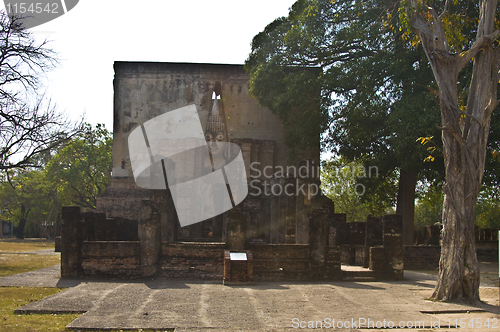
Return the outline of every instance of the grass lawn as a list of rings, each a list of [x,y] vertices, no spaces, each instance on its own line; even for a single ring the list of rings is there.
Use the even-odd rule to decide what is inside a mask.
[[[27,239],[23,240],[17,239],[0,239],[0,253],[5,252],[23,252],[40,250],[47,249],[55,249],[55,242],[53,241],[42,239]]]
[[[54,249],[54,241],[34,239],[18,240],[20,239],[4,239],[0,241],[0,277],[11,275],[43,268],[58,264],[60,264],[60,255],[49,255],[23,254],[27,252],[46,249]],[[20,254],[11,254],[18,252]]]
[[[31,302],[37,301],[61,291],[63,289],[55,288],[27,287],[0,287],[0,330],[5,331],[27,332],[30,331],[70,331],[64,327],[79,316],[81,314],[44,314],[22,315],[14,314],[14,310]]]
[[[64,290],[60,288],[24,287],[0,287],[0,331],[32,332],[39,331],[62,331],[67,332],[76,330],[70,329],[66,329],[65,326],[81,315],[79,314],[41,314],[19,315],[14,313],[14,310],[31,302],[35,302],[44,298]],[[133,331],[140,331],[149,332],[154,330],[139,329]],[[110,332],[124,331],[118,329]]]
[[[24,254],[4,254],[0,253],[0,277],[6,276],[39,269],[55,265],[60,263],[60,255],[46,255]]]

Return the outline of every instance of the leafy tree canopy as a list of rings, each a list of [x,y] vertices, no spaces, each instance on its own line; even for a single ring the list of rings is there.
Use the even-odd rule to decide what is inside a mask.
[[[18,225],[23,219],[36,224],[41,228],[46,224],[53,224],[58,218],[60,210],[63,205],[76,205],[87,208],[96,208],[96,197],[105,190],[110,181],[112,142],[111,133],[99,124],[94,127],[86,123],[82,132],[57,150],[53,156],[47,154],[40,157],[39,164],[45,163],[43,169],[34,168],[14,169],[9,170],[9,177],[5,176],[0,185],[0,200],[4,206],[0,208],[4,212],[2,216],[4,221],[11,221]]]

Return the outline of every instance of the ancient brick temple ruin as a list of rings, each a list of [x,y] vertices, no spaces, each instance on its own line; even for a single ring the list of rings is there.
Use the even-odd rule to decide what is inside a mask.
[[[319,192],[319,132],[317,147],[299,153],[299,163],[289,164],[289,152],[284,143],[285,132],[279,119],[248,95],[248,75],[240,65],[169,63],[115,62],[114,88],[113,168],[110,187],[98,198],[96,211],[82,210],[76,207],[63,207],[61,235],[61,276],[75,276],[79,275],[125,277],[160,276],[168,278],[190,278],[220,280],[226,282],[249,282],[257,280],[340,280],[350,276],[341,269],[341,262],[362,265],[370,269],[373,278],[403,279],[402,223],[400,216],[390,215],[379,218],[368,217],[366,223],[347,224],[345,215],[335,213],[334,204]],[[195,224],[181,227],[170,189],[145,189],[138,186],[134,177],[128,139],[131,132],[149,120],[189,105],[195,106],[209,146],[215,146],[223,141],[237,144],[243,157],[249,193],[243,201],[228,211]],[[186,171],[181,166],[165,163],[165,168],[173,167],[177,173]]]

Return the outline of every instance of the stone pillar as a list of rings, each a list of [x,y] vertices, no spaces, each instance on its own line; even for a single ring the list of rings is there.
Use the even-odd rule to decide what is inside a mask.
[[[261,179],[265,179],[270,180],[270,176],[274,173],[274,155],[275,141],[261,141],[259,149],[259,158],[261,175]],[[264,169],[267,167],[266,174],[269,176],[264,175]]]
[[[440,245],[440,240],[441,226],[437,225],[433,225],[429,226],[426,226],[426,228],[428,228],[429,235],[429,239],[427,244],[434,245]]]
[[[382,230],[382,226],[381,219],[368,214],[366,221],[365,238],[365,254],[363,266],[364,268],[368,268],[370,259],[369,257],[370,253],[370,247],[382,245],[383,243]]]
[[[318,209],[313,211],[310,218],[309,226],[309,237],[311,260],[311,269],[316,272],[318,276],[323,275],[327,256],[328,244],[328,232],[330,223],[329,220],[330,215],[326,209]]]
[[[260,169],[259,151],[260,143],[260,141],[258,140],[254,140],[252,145],[251,146],[251,152],[250,163],[254,165],[253,169],[256,169],[253,171],[251,170],[250,174],[252,177],[252,179],[257,178],[258,172],[256,171]]]
[[[171,192],[168,186],[166,191],[162,191],[161,202],[159,205],[160,213],[161,235],[161,242],[173,242],[177,241],[177,236],[180,225]],[[172,160],[168,159],[164,161],[165,165],[165,168],[174,169],[175,171],[175,164]],[[168,183],[167,181],[167,186],[172,185],[174,183]],[[201,161],[199,164],[202,165]]]
[[[245,250],[246,244],[246,229],[247,224],[245,215],[236,209],[233,209],[228,212],[226,220],[226,238],[225,240],[226,244],[226,248],[231,251],[238,250]]]
[[[161,239],[161,242],[174,242],[176,237],[176,230],[175,225],[170,219],[168,213],[161,213],[160,216]]]
[[[61,277],[75,277],[80,275],[83,273],[82,264],[81,248],[82,242],[82,220],[80,207],[70,206],[63,206],[62,211],[61,238]]]
[[[259,231],[260,233],[261,231],[263,240],[267,243],[271,243],[271,197],[269,196],[261,196],[261,206],[260,211],[261,217],[260,222],[261,220],[261,226],[259,227]]]
[[[244,210],[245,220],[247,220],[246,227],[246,236],[247,242],[254,240],[262,241],[262,225],[263,221],[261,207],[262,201],[259,197],[253,196],[249,196],[245,199],[244,206]]]
[[[270,200],[270,214],[271,212],[270,219],[270,243],[275,244],[279,243],[278,242],[279,224],[279,197],[274,195],[270,195],[268,199]]]
[[[306,200],[305,194],[301,190],[297,190],[296,193],[297,194],[296,199],[296,244],[307,244],[309,239],[309,215],[311,210],[311,206],[309,200]],[[307,186],[306,182],[299,178],[296,178],[296,189],[301,187],[303,184]]]
[[[404,277],[404,266],[403,231],[403,227],[402,216],[394,214],[392,215],[385,215],[382,220],[383,224],[383,241],[386,259],[388,264],[389,271],[395,279],[402,280]]]
[[[141,205],[139,216],[139,225],[138,229],[140,244],[140,253],[141,271],[143,276],[152,276],[159,272],[159,263],[161,252],[161,243],[160,220],[161,218],[155,202],[154,201],[144,200]]]
[[[278,210],[279,208],[278,217],[278,233],[277,244],[286,244],[286,223],[287,201],[287,196],[282,193],[279,197]],[[272,186],[275,185],[277,189],[279,187],[284,187],[284,179],[277,179],[277,181],[273,181],[271,185],[271,196],[272,194]]]
[[[296,237],[297,217],[296,213],[297,213],[296,207],[297,203],[297,198],[295,194],[295,178],[286,178],[283,188],[283,194],[286,204],[286,227],[285,244],[296,244]],[[292,193],[291,195],[288,193]]]
[[[309,239],[309,214],[311,210],[311,205],[310,201],[306,198],[307,192],[307,186],[309,182],[309,178],[305,178],[298,176],[300,174],[297,174],[297,178],[295,180],[295,184],[294,188],[296,197],[296,244],[307,244]],[[299,164],[299,168],[306,165],[307,161],[302,159]]]
[[[247,179],[250,179],[250,169],[252,144],[251,140],[243,140],[241,144],[241,146],[242,156],[244,161],[246,172]]]

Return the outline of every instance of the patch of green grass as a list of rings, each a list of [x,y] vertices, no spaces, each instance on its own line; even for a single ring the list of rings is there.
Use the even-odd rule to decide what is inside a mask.
[[[60,263],[60,255],[46,255],[24,254],[0,254],[0,277],[11,275],[15,274],[39,269],[55,265]]]
[[[81,315],[79,314],[39,314],[19,315],[14,313],[14,310],[29,303],[38,301],[48,296],[58,293],[65,289],[57,288],[27,287],[0,287],[0,331],[32,332],[43,331],[60,331],[64,332],[75,331],[74,329],[68,329],[64,327]],[[140,329],[132,330],[125,330],[115,329],[110,332],[130,331],[156,332],[161,330]]]
[[[0,252],[23,252],[40,250],[49,249],[55,249],[55,243],[54,241],[39,239],[27,239],[23,240],[17,239],[4,239],[0,241]]]
[[[27,332],[44,331],[72,331],[64,327],[69,323],[80,316],[80,314],[42,314],[20,315],[14,313],[14,310],[26,304],[40,300],[45,297],[55,294],[63,290],[59,288],[23,287],[0,287],[0,330],[5,331]]]

